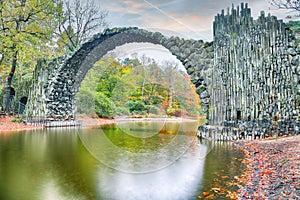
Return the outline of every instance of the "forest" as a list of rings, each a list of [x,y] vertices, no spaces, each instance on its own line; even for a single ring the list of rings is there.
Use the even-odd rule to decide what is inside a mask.
[[[143,55],[141,59],[137,58],[126,58],[122,60],[117,60],[111,57],[106,57],[95,63],[94,67],[90,70],[82,84],[79,92],[77,95],[77,102],[78,112],[82,114],[87,114],[92,116],[95,114],[100,117],[109,117],[128,115],[139,117],[145,116],[150,117],[159,116],[163,117],[168,116],[175,116],[179,117],[188,116],[198,116],[203,115],[200,105],[200,100],[199,96],[195,91],[195,87],[186,73],[178,69],[175,63],[167,62],[162,66],[153,60]]]

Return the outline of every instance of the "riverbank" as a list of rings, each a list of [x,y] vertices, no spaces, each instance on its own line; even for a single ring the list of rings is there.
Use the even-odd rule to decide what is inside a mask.
[[[32,130],[43,129],[43,126],[37,126],[29,125],[25,123],[20,119],[16,117],[12,116],[1,116],[0,119],[0,133],[8,133],[24,131],[28,130]],[[77,120],[82,122],[82,125],[84,128],[101,126],[102,125],[106,125],[115,123],[113,119],[99,118],[93,118],[86,116],[80,116]]]
[[[126,122],[148,122],[152,121],[153,122],[157,121],[170,122],[188,122],[199,121],[199,124],[200,122],[206,119],[198,118],[140,118],[122,117],[114,119],[108,118],[93,118],[86,116],[80,116],[76,119],[81,122],[82,122],[82,126],[88,128],[98,127],[100,126],[112,124],[116,124]]]
[[[87,128],[88,127],[96,127],[105,125],[114,124],[115,122],[115,120],[110,118],[93,118],[86,116],[79,116],[78,115],[77,120],[81,122],[83,127]]]
[[[239,182],[245,184],[238,189],[237,196],[240,199],[300,199],[300,135],[296,136],[283,137],[276,139],[269,139],[249,141],[244,140],[234,142],[234,144],[240,148],[245,154],[244,164],[248,167],[246,170]]]
[[[42,129],[42,126],[37,126],[27,125],[26,123],[22,122],[22,120],[17,118],[13,116],[1,116],[0,119],[0,133],[7,133],[11,132],[20,131],[31,130]]]
[[[198,118],[191,118],[187,119],[179,118],[132,118],[128,117],[122,118],[113,119],[109,118],[96,118],[98,117],[93,118],[88,116],[83,115],[76,117],[76,121],[80,121],[82,125],[82,127],[87,128],[91,128],[112,124],[119,123],[123,121],[163,121],[190,121],[197,120],[199,121],[204,120],[206,119]],[[20,119],[15,116],[1,116],[0,119],[0,133],[4,132],[5,133],[20,131],[31,130],[41,129],[44,127],[42,126],[37,126],[29,125],[25,123]]]
[[[137,118],[125,117],[121,117],[114,120],[117,122],[134,122],[145,121],[149,121],[158,122],[156,121],[165,122],[191,122],[203,120],[202,118],[182,118],[178,117],[168,118],[167,117],[163,118],[146,118],[148,117],[142,118]]]

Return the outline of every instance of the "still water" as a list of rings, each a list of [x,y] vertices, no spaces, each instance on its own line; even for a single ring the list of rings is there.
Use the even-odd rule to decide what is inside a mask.
[[[27,199],[32,200],[39,199],[43,200],[70,199],[86,200],[93,199],[178,199],[196,199],[202,192],[214,187],[214,182],[220,174],[232,177],[241,174],[242,168],[241,160],[243,155],[229,143],[200,141],[190,129],[191,125],[185,122],[169,122],[162,126],[160,122],[146,122],[130,123],[122,122],[117,124],[90,129],[56,129],[32,131],[9,134],[0,134],[0,199],[11,200]]]

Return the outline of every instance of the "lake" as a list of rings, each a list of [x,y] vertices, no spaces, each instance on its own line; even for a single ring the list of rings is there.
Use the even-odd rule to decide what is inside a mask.
[[[195,128],[196,124],[191,121],[168,121],[158,120],[154,122],[140,121],[117,121],[115,125],[110,125],[88,129],[65,128],[61,129],[48,129],[8,134],[0,134],[0,199],[11,200],[28,199],[32,200],[39,199],[47,200],[58,199],[76,199],[80,200],[101,199],[197,199],[204,191],[208,191],[217,184],[224,184],[242,173],[243,167],[241,161],[243,157],[242,153],[233,147],[231,143],[221,142],[201,141],[196,137]],[[223,186],[230,190],[237,188],[229,186]],[[220,180],[221,174],[227,180]]]

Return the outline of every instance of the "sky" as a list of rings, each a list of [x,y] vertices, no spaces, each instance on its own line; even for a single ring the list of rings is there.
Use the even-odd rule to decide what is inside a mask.
[[[252,15],[256,20],[263,9],[267,15],[269,13],[276,16],[280,19],[285,19],[285,16],[291,15],[290,11],[276,9],[271,6],[268,0],[191,0],[93,0],[102,10],[108,11],[107,21],[109,24],[109,28],[120,27],[137,27],[153,31],[157,31],[167,36],[171,36],[174,35],[182,38],[209,41],[213,41],[212,27],[214,18],[223,8],[226,12],[228,7],[235,7],[240,6],[241,2],[248,3],[248,7],[251,7]],[[136,53],[140,56],[145,55],[156,60],[159,64],[163,64],[167,60],[171,62],[177,63],[180,69],[184,69],[183,65],[166,49],[163,46],[144,43],[135,43],[131,44],[127,44],[116,48],[114,52],[120,59],[128,57],[134,53]]]
[[[123,60],[126,58],[136,58],[140,59],[140,61],[143,56],[154,59],[156,63],[158,63],[163,69],[166,62],[171,62],[175,67],[175,64],[178,68],[178,69],[184,72],[186,72],[186,70],[182,64],[175,56],[171,54],[171,52],[164,47],[160,45],[148,43],[130,43],[120,46],[116,47],[116,48],[108,53],[108,56],[111,56],[121,60]]]
[[[212,41],[212,26],[215,15],[223,9],[226,11],[228,7],[240,5],[241,0],[94,0],[101,8],[109,12],[107,19],[110,28],[117,27],[124,27],[135,26],[153,31],[158,31],[168,36],[173,35],[185,38],[190,38],[207,41]],[[274,8],[269,4],[269,0],[244,0],[243,2],[248,3],[248,4],[252,11],[252,15],[256,18],[259,16],[261,11],[264,10],[266,14],[269,13],[276,16],[280,19],[284,19],[289,13],[285,10],[278,10]]]

